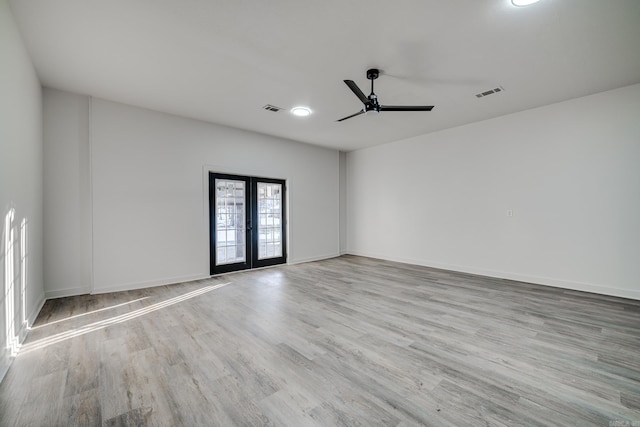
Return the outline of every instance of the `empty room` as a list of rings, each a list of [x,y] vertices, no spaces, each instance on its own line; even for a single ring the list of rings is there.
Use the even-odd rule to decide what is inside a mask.
[[[352,1],[0,0],[0,426],[640,426],[640,0],[450,0]]]

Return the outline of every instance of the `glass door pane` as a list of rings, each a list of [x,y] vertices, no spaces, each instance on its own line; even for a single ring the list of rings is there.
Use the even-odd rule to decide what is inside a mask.
[[[244,181],[219,179],[215,179],[216,239],[216,265],[221,265],[242,262],[246,262],[246,242],[245,238],[246,230],[246,210],[245,201],[247,188]]]
[[[282,257],[283,252],[282,241],[282,184],[277,183],[257,182],[258,226],[258,260],[270,258]]]
[[[250,227],[250,197],[251,187],[249,178],[241,176],[210,173],[209,178],[210,247],[210,274],[217,274],[250,268],[252,259]]]

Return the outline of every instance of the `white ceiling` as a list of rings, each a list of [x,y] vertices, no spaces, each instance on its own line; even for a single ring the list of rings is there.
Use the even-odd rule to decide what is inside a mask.
[[[529,7],[513,7],[509,0],[326,0],[318,1],[268,0],[12,0],[11,6],[43,85],[179,115],[348,151],[430,132],[640,82],[640,0],[543,0]],[[340,123],[335,120],[358,111],[362,106],[342,80],[353,79],[367,95],[370,89],[364,71],[375,66],[383,71],[375,86],[381,104],[433,104],[433,112],[383,113],[373,117],[361,116]],[[298,119],[286,111],[275,113],[261,109],[267,103],[288,109],[301,104],[313,108],[312,116]],[[502,85],[504,92],[479,99],[474,94]]]

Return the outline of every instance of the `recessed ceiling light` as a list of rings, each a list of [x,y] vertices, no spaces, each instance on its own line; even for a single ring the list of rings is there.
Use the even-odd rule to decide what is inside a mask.
[[[295,116],[304,117],[309,116],[312,112],[310,108],[302,106],[298,106],[291,109],[291,113],[295,115]]]
[[[533,4],[539,1],[540,0],[511,0],[512,4],[519,7],[526,6]]]

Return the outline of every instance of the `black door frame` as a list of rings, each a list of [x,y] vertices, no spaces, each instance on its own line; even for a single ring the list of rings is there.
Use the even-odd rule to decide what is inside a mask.
[[[287,250],[286,189],[285,180],[237,175],[213,172],[209,172],[209,215],[210,237],[210,275],[287,263]],[[245,182],[245,207],[246,217],[245,238],[246,254],[244,262],[216,265],[217,221],[215,195],[215,179],[225,179]],[[257,187],[259,182],[282,184],[281,203],[281,222],[282,256],[258,260],[258,246],[259,242],[258,227],[259,216],[257,198]]]

